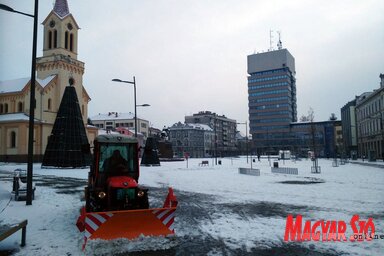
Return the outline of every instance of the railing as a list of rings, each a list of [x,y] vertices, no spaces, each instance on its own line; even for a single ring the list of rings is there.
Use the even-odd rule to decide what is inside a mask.
[[[271,167],[271,171],[272,173],[287,174],[298,175],[298,168],[282,167]]]
[[[258,169],[243,168],[239,168],[239,174],[251,175],[256,176],[260,176],[260,170]]]
[[[21,246],[24,247],[26,243],[26,227],[28,223],[27,219],[13,226],[4,226],[0,227],[0,241],[4,240],[5,239],[13,234],[19,230],[22,229],[21,240]]]

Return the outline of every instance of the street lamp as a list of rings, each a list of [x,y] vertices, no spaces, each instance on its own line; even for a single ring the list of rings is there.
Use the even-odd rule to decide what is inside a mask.
[[[150,106],[149,104],[145,104],[137,105],[136,100],[136,85],[135,76],[133,76],[133,82],[131,81],[126,81],[119,79],[112,79],[112,81],[117,82],[133,84],[134,88],[134,110],[135,128],[135,136],[137,139],[137,126],[138,128],[137,121],[137,108],[138,106],[145,107]]]
[[[35,18],[34,19],[33,32],[32,61],[31,70],[30,100],[30,104],[29,125],[28,148],[27,171],[27,190],[26,205],[32,205],[32,196],[33,162],[33,158],[34,124],[35,97],[36,66],[36,59],[37,37],[37,31],[38,9],[38,0],[35,0],[34,9],[34,15],[29,14],[17,11],[10,7],[0,3],[0,9],[7,11],[16,13]]]
[[[247,164],[248,162],[249,149],[248,146],[248,122],[246,121],[243,123],[236,123],[239,124],[244,124],[246,127],[246,144],[247,160]]]

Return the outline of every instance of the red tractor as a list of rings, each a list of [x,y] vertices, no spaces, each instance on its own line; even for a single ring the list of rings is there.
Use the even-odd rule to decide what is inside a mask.
[[[134,239],[141,235],[148,236],[164,236],[174,234],[173,225],[177,203],[177,200],[173,192],[172,188],[169,188],[168,194],[162,208],[149,208],[148,195],[148,190],[142,188],[138,185],[139,177],[139,149],[137,139],[123,135],[105,134],[107,135],[99,135],[94,142],[93,159],[88,179],[88,185],[85,189],[85,195],[86,203],[82,210],[77,222],[78,229],[85,232],[85,241],[88,239],[103,239],[108,240],[120,238]]]

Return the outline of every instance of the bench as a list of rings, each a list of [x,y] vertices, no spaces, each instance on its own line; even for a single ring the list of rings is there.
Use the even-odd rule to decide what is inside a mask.
[[[4,240],[5,239],[13,234],[19,230],[22,229],[21,240],[21,247],[24,247],[26,243],[26,227],[29,221],[25,220],[21,222],[12,226],[0,226],[0,241]]]
[[[271,172],[274,173],[285,174],[289,174],[298,175],[298,168],[282,167],[271,167]]]
[[[209,161],[207,160],[203,160],[200,164],[199,162],[199,166],[209,166]]]
[[[259,169],[243,168],[239,168],[239,174],[242,174],[256,176],[260,176],[260,171]]]

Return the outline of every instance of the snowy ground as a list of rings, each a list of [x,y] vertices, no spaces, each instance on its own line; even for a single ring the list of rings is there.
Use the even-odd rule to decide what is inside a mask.
[[[172,240],[156,239],[139,239],[133,243],[124,241],[114,244],[91,244],[85,254],[127,255],[124,250],[136,255],[301,255],[381,255],[384,250],[384,239],[360,242],[283,242],[287,214],[302,215],[304,220],[338,220],[347,222],[347,237],[353,233],[348,223],[353,215],[358,214],[363,221],[372,216],[377,234],[384,235],[384,169],[353,164],[349,164],[332,167],[332,160],[320,160],[321,174],[311,174],[312,162],[307,160],[297,161],[280,161],[279,166],[299,168],[299,175],[272,174],[268,159],[253,163],[253,168],[260,168],[261,176],[242,175],[238,173],[238,167],[251,167],[245,157],[220,159],[222,165],[214,165],[214,159],[207,159],[211,165],[204,167],[198,165],[203,159],[192,159],[182,162],[162,162],[160,167],[141,167],[140,183],[150,188],[150,200],[153,207],[160,206],[169,186],[174,188],[179,201],[179,205],[175,226],[176,238]],[[37,187],[36,196],[32,206],[25,206],[25,202],[13,200],[11,195],[13,170],[17,168],[26,169],[26,165],[7,164],[1,163],[0,168],[0,225],[15,223],[24,219],[28,219],[26,248],[19,248],[21,231],[0,243],[0,251],[11,250],[13,255],[82,255],[81,246],[83,239],[75,225],[79,210],[83,203],[81,199],[87,176],[88,169],[41,169],[38,164],[34,165],[34,181]],[[132,252],[138,250],[148,250],[145,252]]]

